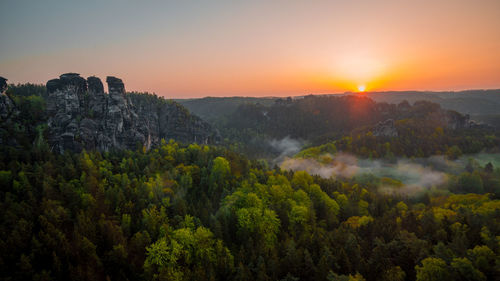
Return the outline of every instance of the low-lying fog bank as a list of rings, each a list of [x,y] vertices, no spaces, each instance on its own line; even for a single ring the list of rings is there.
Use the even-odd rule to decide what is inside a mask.
[[[433,188],[442,189],[446,188],[446,184],[450,175],[457,175],[461,173],[474,168],[483,167],[488,163],[492,164],[494,168],[500,167],[500,154],[490,154],[482,153],[470,155],[465,155],[456,160],[449,160],[442,156],[434,156],[427,158],[416,158],[412,159],[404,158],[400,158],[393,161],[383,160],[378,160],[360,159],[352,155],[344,153],[338,153],[334,155],[323,155],[317,159],[305,158],[293,158],[285,157],[279,166],[283,169],[297,171],[306,171],[313,175],[318,175],[325,178],[352,178],[361,179],[366,178],[371,175],[378,179],[379,185],[379,190],[383,192],[394,193],[414,194],[419,191],[426,190]]]

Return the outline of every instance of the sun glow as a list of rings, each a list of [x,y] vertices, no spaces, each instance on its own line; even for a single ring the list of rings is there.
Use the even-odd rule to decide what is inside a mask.
[[[366,86],[364,85],[358,85],[358,87],[357,87],[359,92],[364,92],[366,90]]]

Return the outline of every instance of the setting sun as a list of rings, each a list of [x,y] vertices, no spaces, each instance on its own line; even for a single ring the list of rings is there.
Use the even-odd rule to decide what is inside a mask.
[[[365,85],[358,85],[358,91],[360,92],[364,92],[366,88]]]

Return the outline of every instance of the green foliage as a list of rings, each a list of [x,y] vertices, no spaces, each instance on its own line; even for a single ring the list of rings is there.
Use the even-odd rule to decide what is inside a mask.
[[[386,270],[382,276],[381,280],[388,281],[404,281],[406,276],[406,273],[398,266],[394,266],[387,270]]]
[[[486,280],[486,278],[483,273],[476,269],[472,264],[467,258],[454,258],[450,265],[453,272],[454,280],[470,280],[477,281]]]
[[[327,154],[331,154],[332,155],[336,153],[337,149],[334,143],[328,143],[319,146],[313,147],[306,149],[303,150],[296,155],[297,157],[308,158],[318,158],[323,155]]]
[[[422,261],[422,266],[416,266],[416,281],[431,281],[450,280],[450,274],[446,262],[438,258],[429,257]]]
[[[195,228],[191,218],[187,217],[185,218],[190,221],[184,224],[186,227],[177,229],[172,232],[169,239],[165,237],[161,238],[150,246],[146,248],[147,255],[144,266],[147,275],[154,279],[185,280],[189,280],[196,276],[201,272],[209,279],[217,277],[219,266],[225,267],[228,272],[232,272],[233,262],[233,257],[228,249],[222,245],[222,241],[215,239],[211,231],[204,227]],[[218,264],[220,260],[224,264]]]
[[[454,188],[451,190],[458,193],[483,193],[484,191],[483,182],[481,177],[479,173],[477,172],[471,173],[467,172],[463,172],[458,178],[458,182]]]
[[[22,96],[26,97],[31,96],[37,96],[42,97],[46,95],[46,89],[45,85],[35,84],[29,83],[27,83],[23,84],[9,84],[6,93],[12,96]]]
[[[462,280],[493,280],[497,274],[500,228],[500,201],[492,194],[448,194],[437,196],[430,195],[423,201],[380,194],[370,181],[360,182],[313,177],[305,172],[292,172],[272,169],[223,148],[162,141],[160,146],[151,150],[69,153],[58,155],[36,148],[34,144],[28,149],[5,146],[0,165],[0,217],[0,279],[24,280],[28,279],[159,280],[388,280],[447,278]],[[496,176],[496,171],[486,172],[475,168],[455,183],[465,182],[468,187],[481,182],[485,191]]]
[[[462,151],[460,149],[457,145],[453,145],[446,151],[446,155],[449,159],[454,160],[456,159],[462,155]]]
[[[365,281],[365,280],[361,274],[357,273],[353,276],[354,275],[339,275],[330,271],[330,272],[327,277],[327,280],[330,281]]]

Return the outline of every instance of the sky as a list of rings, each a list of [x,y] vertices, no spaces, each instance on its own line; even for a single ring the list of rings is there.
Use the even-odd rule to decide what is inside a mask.
[[[61,0],[30,1],[20,0],[0,0],[0,75],[9,79],[9,83],[29,82],[41,84],[66,72],[78,72],[84,77],[95,75],[104,80],[108,75],[122,78],[128,91],[146,91],[170,98],[186,98],[210,96],[282,96],[331,93],[354,91],[363,86],[369,91],[404,90],[451,90],[500,88],[500,0],[367,0],[329,1],[257,0],[247,1],[233,0],[221,1],[89,0],[85,1]]]

